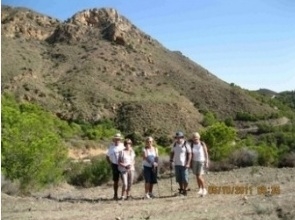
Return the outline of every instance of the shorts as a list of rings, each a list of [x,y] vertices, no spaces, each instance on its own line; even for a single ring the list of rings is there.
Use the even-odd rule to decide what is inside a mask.
[[[113,180],[114,182],[118,182],[119,181],[120,173],[119,168],[118,170],[118,165],[117,164],[113,164],[113,162],[111,166],[112,168]]]
[[[157,170],[153,169],[152,167],[148,167],[144,166],[143,169],[143,174],[145,181],[145,183],[149,183],[153,184],[157,183]]]
[[[175,172],[176,182],[181,183],[188,183],[189,181],[189,174],[188,170],[189,170],[187,167],[183,166],[176,165],[175,168]]]
[[[203,175],[205,172],[205,162],[197,161],[192,161],[192,168],[193,174],[198,175]]]

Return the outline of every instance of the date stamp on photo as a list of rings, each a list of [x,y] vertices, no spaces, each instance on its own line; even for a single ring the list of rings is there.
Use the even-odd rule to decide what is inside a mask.
[[[279,185],[260,185],[256,186],[248,185],[225,185],[221,186],[213,185],[209,185],[208,188],[208,192],[209,194],[213,194],[236,195],[267,195],[265,194],[274,195],[278,195],[282,192]]]

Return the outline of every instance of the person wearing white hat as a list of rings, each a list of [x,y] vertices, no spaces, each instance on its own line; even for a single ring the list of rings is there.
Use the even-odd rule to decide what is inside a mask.
[[[118,168],[118,163],[119,153],[124,150],[124,146],[122,142],[121,143],[122,137],[120,133],[118,133],[113,137],[113,141],[109,146],[106,154],[106,158],[109,164],[111,165],[112,169],[113,179],[114,183],[113,187],[114,191],[114,195],[113,199],[117,200],[118,198],[118,185],[120,176],[120,172]]]

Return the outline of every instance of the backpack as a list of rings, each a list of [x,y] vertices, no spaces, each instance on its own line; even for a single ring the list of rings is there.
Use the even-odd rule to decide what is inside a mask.
[[[200,142],[204,150],[205,143],[202,141]],[[186,141],[185,141],[182,147],[185,146],[185,147],[187,151]],[[194,143],[192,141],[191,143],[191,149],[193,149],[193,147]],[[176,141],[173,146],[174,148],[176,145]]]
[[[183,145],[181,146],[186,148],[186,153],[187,151],[186,155],[187,157],[186,158],[186,162],[188,160],[188,156],[187,155],[189,154],[187,150],[187,146],[186,145],[187,141],[184,141]],[[174,147],[176,147],[176,141],[173,146]],[[192,159],[191,162],[192,164]],[[192,147],[192,146],[191,145],[191,147]],[[191,167],[191,164],[190,165]]]

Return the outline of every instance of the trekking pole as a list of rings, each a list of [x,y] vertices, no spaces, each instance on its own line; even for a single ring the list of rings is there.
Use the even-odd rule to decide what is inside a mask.
[[[170,164],[170,175],[171,189],[171,196],[173,192],[172,176],[172,164]]]
[[[158,169],[159,168],[155,167],[155,172],[157,183],[156,182],[157,186],[159,199],[161,197],[160,194],[160,189],[158,181],[159,177],[158,179]]]

